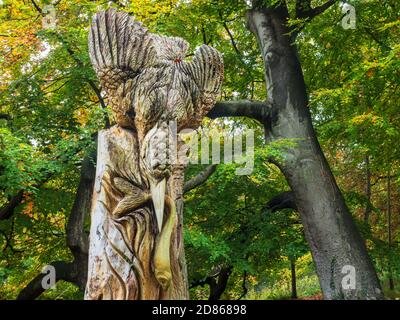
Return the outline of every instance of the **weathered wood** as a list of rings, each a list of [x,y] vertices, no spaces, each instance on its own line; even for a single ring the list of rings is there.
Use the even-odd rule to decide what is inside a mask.
[[[149,33],[146,28],[125,13],[109,10],[97,14],[94,18],[89,37],[90,58],[101,83],[107,94],[116,125],[99,133],[96,180],[91,215],[88,281],[85,294],[85,299],[188,299],[188,287],[182,235],[183,191],[183,174],[186,163],[185,147],[178,138],[176,132],[188,128],[196,128],[211,109],[220,90],[223,74],[222,56],[214,49],[204,45],[197,50],[192,61],[184,61],[188,45],[183,39],[161,36]]]

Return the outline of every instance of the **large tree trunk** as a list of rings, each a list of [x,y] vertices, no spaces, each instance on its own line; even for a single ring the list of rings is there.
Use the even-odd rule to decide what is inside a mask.
[[[289,29],[285,24],[289,15],[285,6],[275,8],[253,9],[248,12],[248,22],[259,43],[264,62],[268,96],[271,107],[269,120],[265,124],[267,141],[274,141],[290,138],[296,145],[285,151],[282,161],[276,163],[284,174],[294,193],[296,202],[304,227],[305,235],[310,247],[319,277],[321,288],[326,299],[379,299],[383,297],[379,282],[363,241],[360,236],[317,140],[312,124],[308,105],[305,83],[295,47],[291,43]],[[342,288],[343,273],[342,268],[346,265],[354,266],[356,274],[356,286],[354,290]]]

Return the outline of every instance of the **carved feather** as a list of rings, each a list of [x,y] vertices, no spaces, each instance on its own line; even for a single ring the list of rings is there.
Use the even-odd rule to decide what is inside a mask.
[[[151,35],[157,54],[158,60],[163,61],[174,62],[181,61],[185,58],[189,45],[184,39],[176,37],[161,36],[159,35],[153,34]]]
[[[151,35],[145,27],[139,22],[137,22],[125,12],[117,12],[114,8],[106,11],[100,12],[94,16],[89,35],[89,52],[91,61],[97,73],[105,68],[110,68],[129,73],[136,73],[144,68],[155,64],[156,60],[156,52]]]
[[[224,68],[222,56],[216,49],[206,45],[203,45],[196,50],[194,57],[192,61],[183,63],[182,68],[185,73],[195,82],[200,92],[200,104],[196,113],[196,118],[199,119],[203,118],[211,109],[214,105],[221,88],[224,74]]]
[[[132,81],[140,71],[156,63],[156,50],[153,44],[153,40],[145,27],[139,22],[137,22],[125,12],[117,12],[115,8],[95,14],[89,33],[89,53],[91,61],[102,86],[109,97],[109,103],[114,113],[116,122],[123,127],[133,127],[134,110],[132,104],[132,96],[134,85]]]

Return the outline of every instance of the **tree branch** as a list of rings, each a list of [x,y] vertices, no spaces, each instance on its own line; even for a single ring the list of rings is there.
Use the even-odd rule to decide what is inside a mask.
[[[241,295],[240,296],[237,300],[241,300],[244,296],[245,297],[248,292],[248,289],[246,285],[247,276],[247,272],[245,271],[244,270],[242,281],[242,290],[243,290]]]
[[[210,284],[210,282],[212,278],[211,277],[207,277],[204,279],[198,280],[191,282],[189,287],[190,289],[194,288],[198,286],[204,287],[206,284]]]
[[[39,5],[33,0],[31,0],[31,2],[37,11],[42,15],[43,15],[43,12]]]
[[[206,169],[188,181],[184,184],[183,192],[184,194],[197,187],[204,183],[215,171],[216,169],[216,165],[214,164],[206,167]]]
[[[245,64],[242,58],[242,54],[239,50],[237,46],[236,42],[231,31],[228,26],[225,19],[223,17],[221,10],[219,10],[219,16],[221,20],[221,22],[230,39],[230,41],[234,50],[238,56],[241,62],[245,65]]]
[[[84,66],[82,62],[76,55],[74,51],[60,34],[56,33],[54,34],[61,43],[71,57],[77,64],[80,68]],[[99,100],[99,102],[102,108],[105,109],[106,105],[104,99],[101,94],[101,91],[92,80],[87,78],[87,82],[91,88],[92,88]],[[32,3],[36,10],[44,17],[45,15],[40,7],[38,6],[34,0],[31,0]],[[110,122],[107,116],[105,120],[106,121],[105,125],[106,129],[110,127]]]
[[[249,117],[264,123],[267,119],[269,115],[270,108],[268,104],[264,102],[257,101],[243,100],[239,100],[237,101],[221,101],[216,103],[214,107],[207,115],[210,119],[214,119],[220,117]]]
[[[225,290],[230,276],[232,272],[233,268],[232,266],[227,266],[229,267],[222,267],[220,271],[217,279],[213,278],[211,279],[210,284],[210,294],[208,300],[219,300],[221,296]]]
[[[322,13],[332,6],[334,4],[338,1],[336,0],[328,0],[327,2],[320,6],[314,8],[312,11],[310,18],[312,18]]]
[[[13,214],[15,209],[21,202],[23,198],[23,194],[24,194],[23,190],[21,190],[14,196],[13,196],[7,204],[0,208],[0,220],[5,220],[10,218]]]
[[[80,179],[75,198],[68,221],[66,230],[67,234],[67,244],[76,260],[82,259],[86,260],[88,253],[88,245],[89,243],[88,238],[84,231],[84,225],[85,219],[91,207],[92,197],[96,171],[95,167],[97,147],[92,153],[84,158],[81,169]]]
[[[296,3],[296,9],[295,7],[296,14],[296,18],[303,19],[301,18],[306,18],[308,13],[312,11],[311,2],[311,0],[297,0]]]
[[[365,27],[362,28],[374,41],[380,45],[383,50],[392,51],[392,48],[388,45],[379,39],[378,38],[373,32],[371,28]]]
[[[329,8],[334,4],[338,1],[336,0],[329,0],[323,4],[317,7],[313,8],[311,8],[311,1],[309,0],[297,0],[296,5],[296,18],[305,19],[311,20],[311,19],[327,10]]]
[[[45,290],[42,285],[42,281],[46,274],[44,273],[40,273],[23,289],[22,289],[17,298],[17,300],[33,300],[40,296]],[[74,278],[74,274],[73,270],[75,269],[73,263],[67,263],[63,261],[57,261],[49,264],[55,268],[55,272],[56,282],[62,280],[74,283],[75,279]]]
[[[221,267],[219,271],[216,274],[208,276],[206,278],[195,281],[190,283],[190,288],[200,286],[204,287],[207,283],[210,288],[210,292],[208,300],[218,300],[221,296],[225,290],[230,276],[232,272],[233,268],[232,266],[227,266],[225,267]]]
[[[286,209],[290,209],[297,210],[297,206],[295,202],[294,195],[295,194],[291,191],[287,191],[279,194],[270,199],[264,209],[264,210],[268,210],[271,212],[275,212],[279,210]]]
[[[13,252],[11,253],[24,252],[21,250],[15,250],[12,244],[13,237],[12,234],[12,229],[10,235],[7,235],[6,232],[0,229],[0,234],[2,234],[4,238],[6,243],[4,247],[2,249],[3,253],[8,248]]]

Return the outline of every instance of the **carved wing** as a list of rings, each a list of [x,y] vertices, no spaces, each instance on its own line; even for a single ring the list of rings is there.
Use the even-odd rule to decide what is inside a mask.
[[[90,58],[95,70],[101,81],[108,84],[105,89],[110,88],[115,89],[115,80],[119,80],[125,76],[131,76],[139,72],[144,68],[154,64],[156,60],[156,52],[151,35],[145,27],[139,22],[137,22],[125,12],[117,12],[114,8],[106,11],[100,12],[94,16],[89,35],[89,48]],[[105,77],[107,71],[110,72],[112,77]]]
[[[199,110],[197,110],[197,116],[202,118],[206,114],[208,113],[215,103],[217,96],[220,92],[224,74],[224,68],[222,56],[216,49],[206,45],[203,45],[196,50],[194,57],[191,62],[184,62],[183,69],[186,74],[194,80],[200,92],[201,105]]]
[[[89,35],[89,52],[90,58],[102,87],[108,95],[110,105],[114,112],[117,123],[124,127],[133,127],[134,111],[132,107],[132,97],[134,84],[133,80],[142,70],[155,64],[157,60],[157,52],[153,43],[153,39],[147,29],[139,22],[137,22],[125,12],[117,12],[114,8],[106,11],[100,12],[94,16]]]

